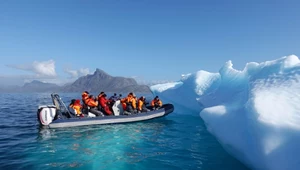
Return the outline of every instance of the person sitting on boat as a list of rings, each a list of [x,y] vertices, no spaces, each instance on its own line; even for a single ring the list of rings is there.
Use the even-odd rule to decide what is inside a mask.
[[[162,105],[162,101],[160,100],[158,96],[156,96],[151,102],[152,109],[155,110],[159,109]]]
[[[89,92],[88,91],[84,91],[82,94],[82,101],[83,105],[82,103],[82,109],[83,113],[88,114],[88,110],[87,106],[86,101],[89,96]]]
[[[106,99],[107,94],[106,96],[105,92],[99,99],[99,104],[101,107],[101,111],[104,112],[105,115],[113,115],[113,114],[110,108],[110,101]]]
[[[98,99],[104,94],[105,94],[102,90],[98,95]]]
[[[76,100],[77,99],[72,99],[69,105],[69,107],[72,107],[74,104]]]
[[[75,111],[76,116],[84,117],[84,114],[81,112],[82,106],[80,103],[80,101],[78,98],[76,101],[75,99],[74,105],[73,103],[72,107]]]
[[[137,112],[136,109],[136,101],[133,93],[131,91],[126,98],[121,99],[121,102],[125,111],[128,113],[129,112],[131,114],[133,114]]]
[[[73,105],[75,104],[76,99],[72,99],[68,107],[69,112],[73,115],[74,115],[75,117],[76,113],[75,109],[73,109]]]
[[[100,98],[105,94],[102,90],[98,95],[97,98],[98,104],[97,108],[98,106],[98,110],[100,110],[101,112],[102,108],[100,104]]]
[[[90,112],[96,115],[97,116],[104,116],[102,112],[99,110],[98,110],[97,106],[98,108],[98,103],[97,98],[96,98],[92,95],[91,95],[86,99],[86,103],[88,106],[89,108],[90,106],[89,111]]]
[[[151,111],[150,110],[146,108],[146,98],[143,96],[141,96],[138,100],[138,108],[137,106],[138,113],[145,112]]]
[[[122,98],[122,94],[119,94],[118,98],[117,96],[117,100],[121,100]]]
[[[108,99],[112,102],[114,102],[118,100],[118,97],[116,93],[113,93],[115,94]]]
[[[84,91],[82,94],[82,98],[83,104],[85,101],[89,96],[89,92],[88,91]]]
[[[98,110],[102,110],[100,103],[100,99],[104,93],[102,90],[98,95],[97,97],[98,103],[98,107],[97,105],[98,109]]]
[[[114,95],[109,98],[110,103],[109,105],[111,108],[118,99],[118,97],[116,93],[114,93]]]

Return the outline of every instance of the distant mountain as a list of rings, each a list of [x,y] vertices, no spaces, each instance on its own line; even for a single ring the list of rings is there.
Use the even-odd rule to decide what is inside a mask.
[[[130,78],[118,77],[114,77],[99,69],[95,69],[97,70],[91,75],[87,75],[79,78],[73,83],[66,84],[63,86],[59,86],[55,84],[51,83],[44,83],[40,81],[35,80],[29,83],[24,84],[22,87],[18,86],[0,87],[0,92],[79,92],[86,91],[98,93],[102,91],[107,92],[125,93],[132,92],[136,92],[149,93],[151,92],[149,86],[145,85],[138,85],[134,78]]]
[[[86,90],[90,92],[98,92],[98,93],[102,91],[107,92],[142,92],[149,93],[151,92],[148,86],[144,85],[138,85],[136,81],[132,78],[116,77],[114,77],[99,69],[95,70],[94,74],[81,77],[78,79],[73,83],[64,87],[63,87],[62,91],[65,92],[81,92]]]
[[[32,81],[32,82],[24,84],[25,85],[20,88],[21,92],[54,92],[61,91],[61,87],[55,84],[51,83],[45,83],[35,80]]]

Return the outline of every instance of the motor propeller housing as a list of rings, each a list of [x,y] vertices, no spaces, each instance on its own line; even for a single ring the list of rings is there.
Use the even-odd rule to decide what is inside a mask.
[[[38,113],[37,111],[38,116],[37,116],[39,121],[41,125],[48,125],[54,120],[56,113],[56,107],[51,105],[47,105],[45,106],[39,106]]]

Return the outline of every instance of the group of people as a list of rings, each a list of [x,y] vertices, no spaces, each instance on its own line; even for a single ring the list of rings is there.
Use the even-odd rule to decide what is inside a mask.
[[[133,92],[130,92],[126,97],[122,98],[122,94],[117,95],[116,93],[108,99],[106,98],[107,96],[104,92],[100,92],[98,96],[95,96],[91,94],[90,95],[88,91],[84,91],[82,94],[82,105],[80,100],[78,99],[72,99],[70,105],[69,103],[69,108],[74,112],[73,114],[77,116],[84,117],[84,115],[90,112],[96,115],[97,116],[105,116],[105,115],[109,116],[114,115],[112,108],[112,107],[116,101],[120,100],[121,103],[124,111],[124,114],[131,115],[129,114],[134,114],[151,111],[150,110],[150,109],[154,110],[158,109],[162,106],[162,102],[157,95],[150,103],[151,107],[149,110],[146,106],[148,103],[147,104],[146,99],[143,95],[139,98],[137,98]]]

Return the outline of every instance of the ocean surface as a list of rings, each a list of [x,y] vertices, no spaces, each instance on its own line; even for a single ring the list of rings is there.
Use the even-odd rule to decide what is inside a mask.
[[[37,120],[37,109],[39,105],[43,105],[52,104],[50,93],[0,93],[0,169],[24,169],[28,170],[67,169],[102,170],[100,169],[131,170],[148,170],[152,169],[189,170],[199,169],[206,170],[245,170],[249,169],[227,153],[218,142],[207,130],[203,122],[198,113],[177,113],[175,105],[175,111],[166,117],[143,122],[123,124],[107,125],[99,125],[67,128],[53,129],[41,128]],[[60,95],[67,105],[72,98],[81,98],[81,93],[64,93]],[[154,96],[146,95],[146,98],[150,100]]]

